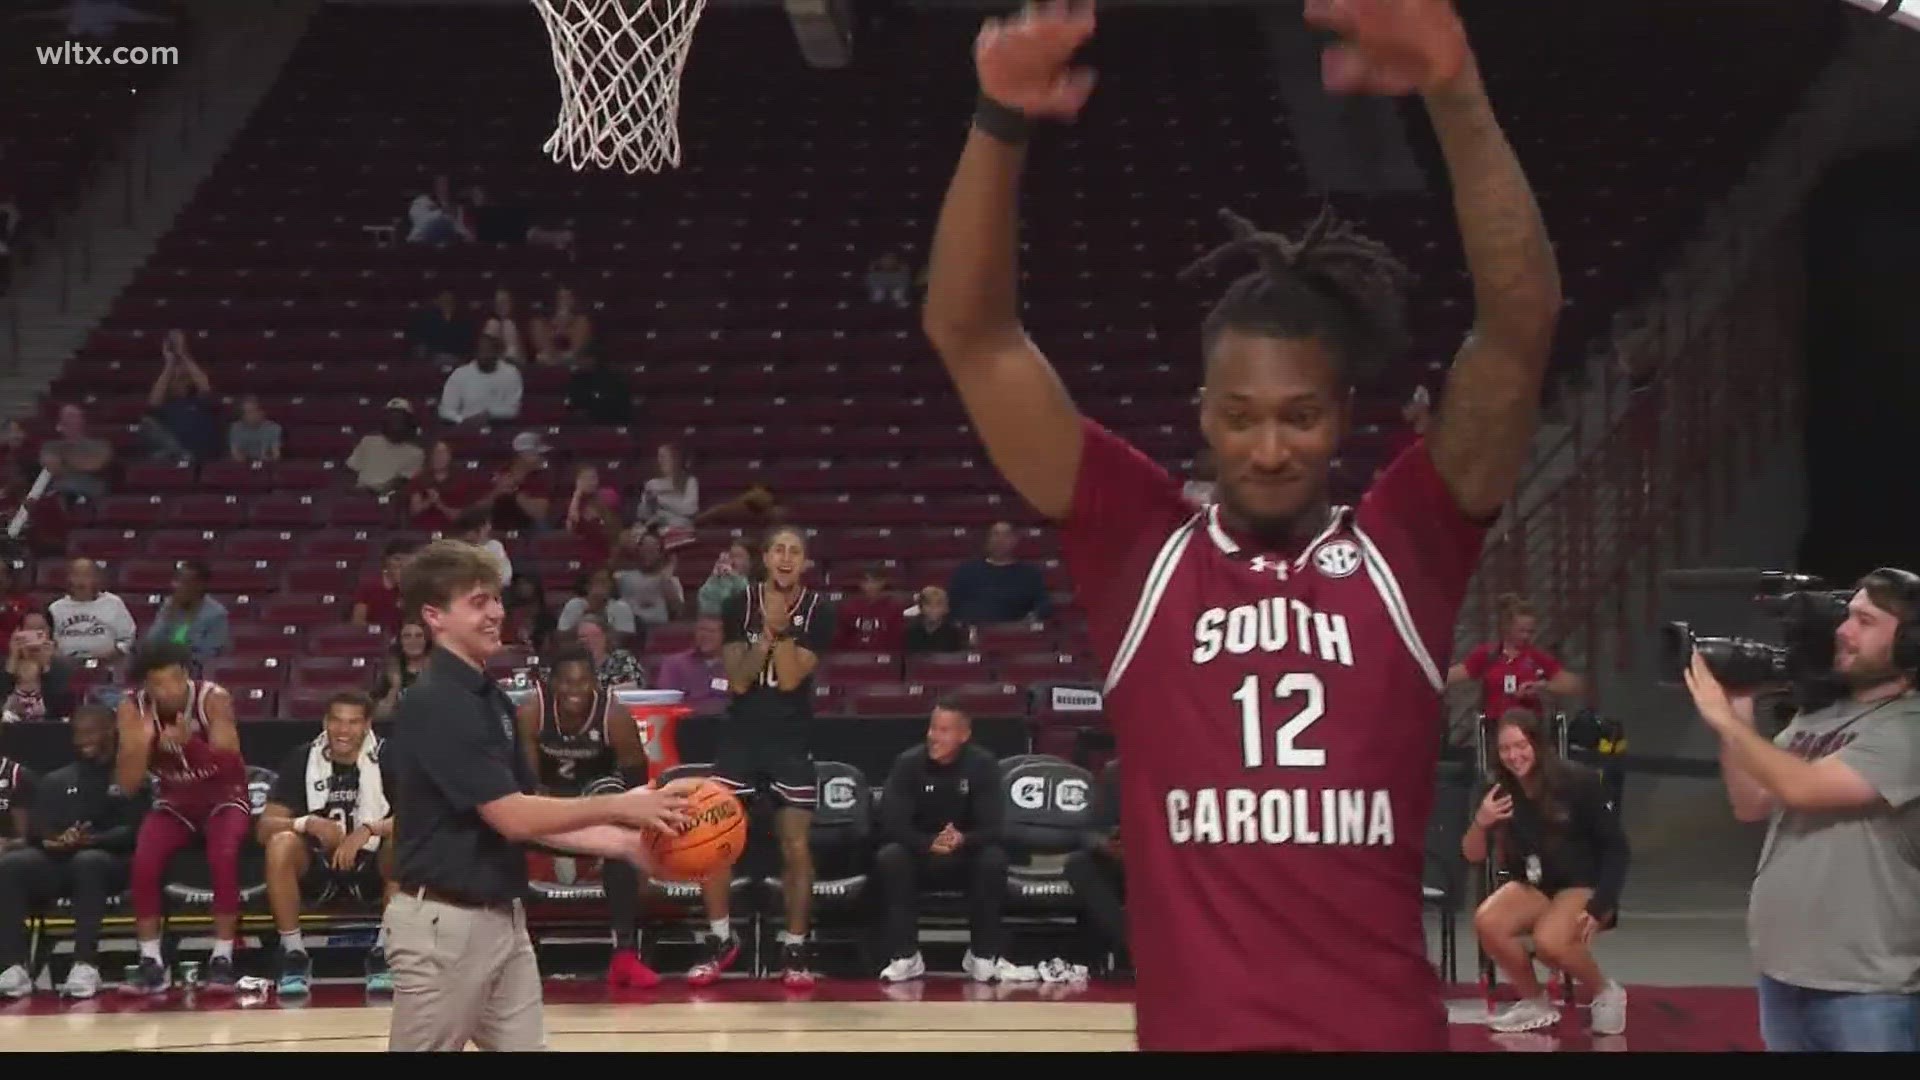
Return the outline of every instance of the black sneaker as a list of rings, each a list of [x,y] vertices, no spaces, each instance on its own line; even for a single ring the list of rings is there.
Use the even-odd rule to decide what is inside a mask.
[[[201,988],[214,993],[231,993],[237,988],[238,977],[233,959],[229,956],[219,956],[209,960],[205,967]]]
[[[280,957],[280,971],[277,984],[277,993],[283,997],[297,997],[309,994],[311,979],[311,962],[309,954],[302,951],[282,951]]]
[[[781,982],[789,989],[801,990],[812,989],[818,979],[811,967],[809,946],[803,942],[788,942],[781,947]]]
[[[123,992],[133,994],[154,995],[166,992],[171,986],[170,974],[165,964],[149,957],[142,957],[132,978],[122,985]]]
[[[703,939],[704,958],[690,968],[687,974],[688,985],[699,987],[709,985],[717,980],[734,962],[738,955],[740,948],[738,937],[731,935],[723,939],[716,935],[708,934]]]

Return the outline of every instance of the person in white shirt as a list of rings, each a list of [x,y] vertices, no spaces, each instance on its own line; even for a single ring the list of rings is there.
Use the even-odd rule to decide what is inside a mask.
[[[115,660],[130,653],[136,637],[136,624],[124,601],[114,593],[101,591],[99,587],[100,570],[90,558],[78,557],[69,562],[67,594],[49,605],[55,645],[61,655],[81,659]]]
[[[521,373],[514,365],[500,361],[497,346],[484,339],[476,359],[455,369],[449,374],[439,398],[438,415],[453,424],[515,419],[520,412],[523,390]]]
[[[700,508],[699,481],[687,473],[682,453],[675,444],[663,444],[657,449],[658,475],[644,483],[637,516],[639,524],[655,530],[691,528]]]

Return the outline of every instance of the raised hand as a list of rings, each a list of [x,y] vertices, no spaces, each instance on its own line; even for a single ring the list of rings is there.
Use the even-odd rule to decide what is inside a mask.
[[[1343,39],[1323,53],[1323,79],[1330,92],[1398,96],[1432,90],[1455,79],[1469,66],[1471,53],[1467,35],[1451,0],[1306,0],[1305,15],[1307,23],[1335,33]]]
[[[1483,829],[1492,827],[1511,818],[1513,810],[1512,800],[1499,785],[1490,788],[1475,816],[1475,822]]]
[[[1095,77],[1091,68],[1072,66],[1073,55],[1090,37],[1095,27],[1093,0],[1045,0],[1031,4],[1010,18],[989,20],[983,27],[975,44],[975,61],[981,92],[996,102],[1030,117],[1069,121],[1077,116],[1093,89]]]

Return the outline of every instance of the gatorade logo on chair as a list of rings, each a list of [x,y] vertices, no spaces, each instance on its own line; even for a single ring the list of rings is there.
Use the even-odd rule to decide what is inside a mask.
[[[1032,775],[1024,775],[1016,778],[1010,786],[1010,796],[1014,804],[1024,809],[1035,810],[1045,807],[1047,796],[1047,783],[1044,777]]]
[[[663,772],[681,764],[677,743],[677,724],[691,714],[692,710],[683,704],[685,694],[676,690],[615,690],[614,697],[634,721],[648,764],[649,781],[656,781]]]

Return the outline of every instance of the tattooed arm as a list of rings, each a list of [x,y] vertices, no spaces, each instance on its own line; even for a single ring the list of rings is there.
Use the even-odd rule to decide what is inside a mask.
[[[1477,519],[1492,519],[1517,488],[1535,430],[1540,394],[1562,300],[1557,260],[1526,176],[1498,124],[1476,67],[1470,62],[1459,75],[1425,93],[1424,99],[1450,173],[1458,224],[1474,290],[1475,322],[1453,365],[1429,441],[1435,464],[1464,513]]]

